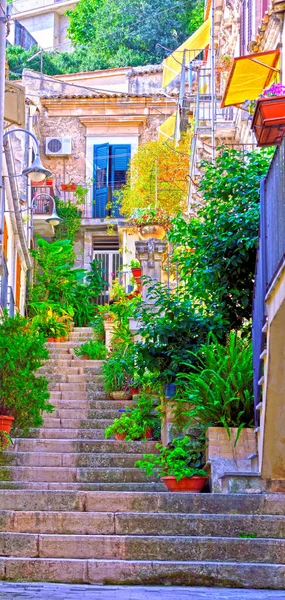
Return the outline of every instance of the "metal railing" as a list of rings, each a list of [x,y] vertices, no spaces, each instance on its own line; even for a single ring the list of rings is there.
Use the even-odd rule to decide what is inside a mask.
[[[11,286],[9,286],[8,289],[8,299],[7,306],[9,310],[9,316],[12,317],[15,315],[15,302],[14,297],[13,290]]]
[[[5,257],[4,258],[4,254],[2,258],[3,262],[3,274],[0,278],[0,300],[2,309],[7,308],[8,292],[8,269]]]
[[[259,404],[261,397],[261,388],[259,382],[262,375],[262,362],[259,357],[264,349],[265,335],[262,331],[266,321],[266,309],[265,300],[266,294],[285,258],[285,137],[282,143],[276,150],[267,175],[261,183],[260,204],[260,218],[259,239],[256,268],[253,307],[253,327],[252,331],[253,339],[254,392],[255,402],[255,407]],[[258,423],[258,414],[256,410],[256,423]]]
[[[44,191],[45,189],[50,190],[50,188],[46,187],[42,188],[34,188],[38,191],[36,191],[37,196],[33,201],[33,214],[36,215],[48,215],[52,214],[53,204],[52,200],[46,197],[47,192],[48,193],[50,194],[50,191]]]

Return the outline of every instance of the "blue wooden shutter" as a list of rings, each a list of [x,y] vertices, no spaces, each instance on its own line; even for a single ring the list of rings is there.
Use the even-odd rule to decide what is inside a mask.
[[[98,218],[105,218],[106,214],[106,206],[108,202],[109,167],[109,144],[104,144],[100,145],[94,145],[94,169],[93,206],[93,217]]]
[[[120,206],[116,197],[115,191],[120,189],[126,182],[126,177],[130,159],[131,155],[131,146],[127,144],[125,145],[111,145],[111,158],[110,162],[111,168],[111,179],[110,181],[111,185],[112,201],[111,216],[117,217],[121,217],[120,210]]]

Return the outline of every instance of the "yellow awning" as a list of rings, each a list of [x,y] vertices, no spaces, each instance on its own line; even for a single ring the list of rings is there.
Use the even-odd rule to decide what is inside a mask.
[[[177,111],[176,111],[162,123],[158,129],[159,135],[159,141],[163,141],[163,140],[171,138],[173,139],[174,138],[176,122],[177,115]]]
[[[280,50],[273,50],[239,57],[234,59],[225,90],[221,105],[223,107],[242,104],[246,100],[255,100],[261,94],[264,89],[268,87],[274,78],[279,82],[279,74],[278,63]]]
[[[163,62],[163,82],[162,87],[166,87],[181,71],[184,53],[186,49],[186,65],[190,64],[200,53],[203,50],[210,44],[210,19],[207,19],[193,35],[168,57]]]

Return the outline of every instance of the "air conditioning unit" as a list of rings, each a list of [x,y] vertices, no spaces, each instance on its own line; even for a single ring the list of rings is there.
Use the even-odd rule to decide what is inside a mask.
[[[45,151],[46,155],[57,156],[63,156],[72,154],[72,141],[71,137],[46,137],[46,144]]]

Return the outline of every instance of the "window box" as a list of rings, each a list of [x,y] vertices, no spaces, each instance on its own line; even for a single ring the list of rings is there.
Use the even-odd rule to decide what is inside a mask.
[[[71,191],[75,191],[77,188],[77,184],[73,183],[69,183],[67,184],[61,184],[61,189],[62,191],[66,191],[70,192]]]
[[[265,146],[280,145],[285,134],[285,96],[271,96],[273,97],[262,98],[258,99],[251,126],[255,134],[257,141],[257,145],[260,147]]]

